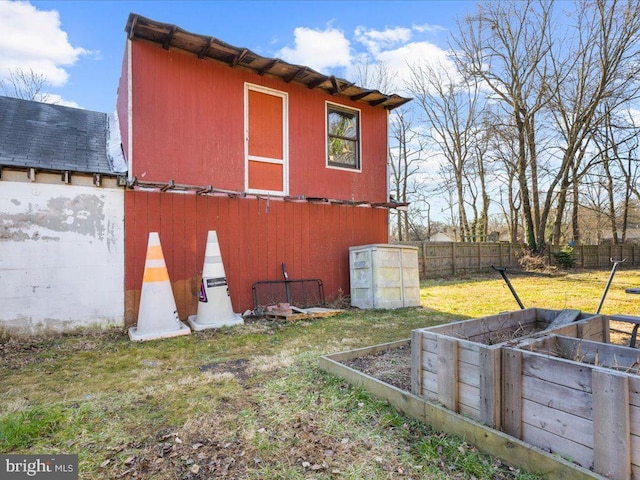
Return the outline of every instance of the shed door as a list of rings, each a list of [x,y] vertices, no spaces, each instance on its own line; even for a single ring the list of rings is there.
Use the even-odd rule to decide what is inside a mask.
[[[286,93],[255,86],[247,85],[245,92],[245,129],[245,150],[246,154],[245,169],[245,185],[248,192],[265,193],[288,194],[287,172],[288,168],[287,107],[287,98]]]

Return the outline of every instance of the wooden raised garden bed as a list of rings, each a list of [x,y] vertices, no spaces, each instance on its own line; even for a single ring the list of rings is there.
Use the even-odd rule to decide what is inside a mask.
[[[545,479],[556,480],[603,479],[603,477],[570,461],[531,445],[512,436],[454,412],[424,398],[392,385],[377,378],[347,366],[356,359],[380,353],[390,349],[404,348],[411,342],[406,340],[323,356],[319,359],[320,368],[329,373],[342,377],[351,384],[360,386],[379,398],[386,400],[393,406],[406,415],[429,424],[436,430],[459,436],[475,446],[482,452],[499,457],[511,466],[540,475]]]
[[[545,450],[564,456],[611,479],[623,480],[640,477],[640,353],[637,349],[553,335],[516,348],[505,348],[503,359],[504,380],[503,391],[504,416],[503,430],[513,436]]]
[[[502,379],[502,347],[514,346],[522,342],[553,333],[599,341],[608,341],[609,335],[608,323],[602,316],[577,312],[577,321],[551,329],[549,327],[562,311],[532,308],[484,317],[412,331],[411,389],[413,393],[439,403],[452,411],[466,415],[487,425],[500,429],[502,421],[501,397]]]

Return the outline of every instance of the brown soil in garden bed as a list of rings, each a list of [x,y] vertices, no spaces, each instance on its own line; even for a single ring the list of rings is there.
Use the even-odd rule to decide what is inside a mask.
[[[345,365],[392,385],[405,391],[411,391],[411,347],[409,342],[408,344],[398,347],[390,348],[383,351],[344,362]]]

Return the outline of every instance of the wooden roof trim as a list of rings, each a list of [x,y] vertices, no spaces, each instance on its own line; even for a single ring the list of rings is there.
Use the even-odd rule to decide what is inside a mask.
[[[169,32],[169,33],[165,39],[163,45],[162,44],[163,49],[168,50],[171,43],[178,27],[174,25],[175,26],[172,26]]]
[[[353,95],[349,98],[353,101],[358,101],[362,100],[368,96],[369,96],[375,93],[375,91],[371,90],[370,90],[354,95]]]
[[[263,57],[245,48],[236,47],[209,36],[191,33],[175,25],[158,22],[133,13],[130,13],[125,29],[129,39],[155,44],[167,49],[171,48],[204,59],[209,59],[223,63],[231,67],[239,66],[262,76],[267,75],[278,78],[287,83],[298,83],[310,89],[320,89],[332,95],[338,95],[353,101],[365,103],[374,107],[380,107],[391,110],[411,100],[394,94],[388,95],[381,92],[362,88],[349,81],[320,73],[306,66],[290,64],[280,59]],[[371,101],[365,101],[371,95],[377,95],[381,98]],[[324,85],[328,80],[330,84]]]
[[[273,67],[279,63],[281,63],[281,60],[277,58],[273,59],[269,63],[259,70],[258,71],[259,76],[263,76],[270,71]]]
[[[291,74],[289,76],[285,77],[284,78],[285,83],[289,83],[294,80],[297,76],[307,71],[307,67],[303,66],[302,67],[296,70]]]
[[[305,85],[310,89],[313,89],[318,87],[329,79],[329,77],[327,76],[322,76],[314,80],[309,82]]]
[[[201,49],[198,53],[198,58],[202,59],[206,56],[205,55],[209,49],[214,40],[214,38],[213,37],[209,37]]]
[[[127,25],[128,29],[128,39],[131,40],[133,39],[136,25],[138,19],[137,15],[131,19],[131,23],[129,27],[129,25]]]
[[[334,94],[338,94],[341,93],[341,88],[335,76],[331,75],[329,78],[331,85],[332,85]]]
[[[245,48],[237,55],[235,57],[231,65],[233,67],[237,65],[243,58],[245,58],[249,51],[249,50]]]
[[[370,104],[368,105],[374,106],[374,107],[382,104],[386,102],[387,100],[386,98],[382,98],[380,99],[368,102],[366,102]]]

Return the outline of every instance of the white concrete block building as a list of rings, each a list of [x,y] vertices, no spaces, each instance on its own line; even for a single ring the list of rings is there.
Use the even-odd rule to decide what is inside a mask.
[[[118,139],[112,142],[116,147],[109,152],[110,132],[117,133],[118,128],[110,128],[107,114],[5,97],[0,97],[0,332],[29,334],[50,331],[68,331],[81,326],[122,326],[124,317],[124,193],[119,176],[126,168],[123,163]]]

